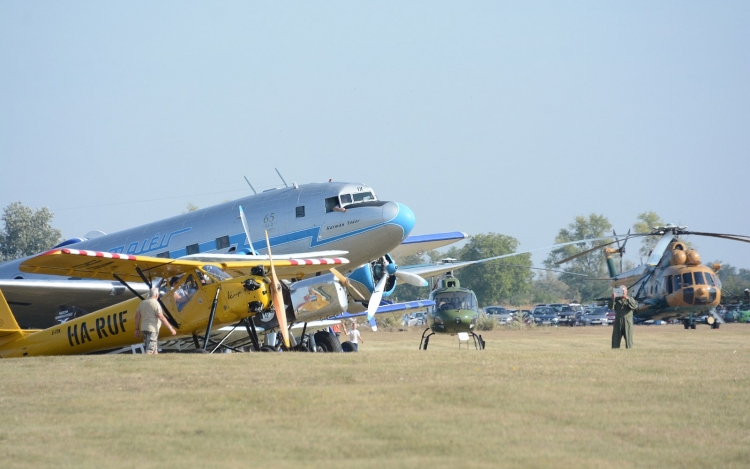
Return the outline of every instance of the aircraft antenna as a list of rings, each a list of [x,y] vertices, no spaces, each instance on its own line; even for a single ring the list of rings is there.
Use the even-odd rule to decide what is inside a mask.
[[[256,195],[257,195],[257,192],[249,181],[246,176],[243,176],[247,183]]]
[[[281,179],[285,186],[286,187],[288,187],[288,185],[281,174],[277,168],[275,168],[275,170]]]

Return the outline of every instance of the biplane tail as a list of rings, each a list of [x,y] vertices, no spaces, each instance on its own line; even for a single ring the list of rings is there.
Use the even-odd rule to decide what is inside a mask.
[[[17,338],[13,336],[20,335],[22,331],[10,309],[10,308],[1,290],[0,293],[0,343],[6,342],[10,338]]]

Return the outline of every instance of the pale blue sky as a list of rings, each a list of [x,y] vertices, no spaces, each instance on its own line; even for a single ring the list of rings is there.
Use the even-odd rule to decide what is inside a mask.
[[[380,198],[409,204],[418,218],[414,234],[460,230],[470,234],[496,232],[514,236],[528,249],[550,245],[558,231],[578,215],[605,214],[619,232],[628,230],[640,212],[654,210],[667,221],[693,229],[750,235],[747,182],[750,175],[750,3],[745,1],[549,2],[290,2],[209,2],[165,1],[97,2],[4,1],[0,3],[0,208],[16,200],[32,207],[48,206],[65,237],[81,236],[93,229],[111,232],[183,212],[188,201],[201,207],[249,194],[243,174],[260,190],[281,184],[273,168],[277,166],[289,183],[346,180],[372,184]],[[750,269],[750,245],[718,240],[692,239],[706,261],[716,259]]]

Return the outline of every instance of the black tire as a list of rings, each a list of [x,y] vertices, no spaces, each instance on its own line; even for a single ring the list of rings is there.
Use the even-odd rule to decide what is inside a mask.
[[[688,329],[690,326],[689,320],[683,320],[684,329]]]
[[[340,344],[343,352],[356,352],[358,351],[350,341],[346,341]]]
[[[267,345],[262,345],[260,351],[263,352],[276,352],[279,350],[275,347]]]
[[[335,352],[339,353],[343,352],[341,343],[336,335],[327,331],[319,331],[314,334],[315,341],[317,346],[325,352],[331,353]]]
[[[692,329],[696,329],[696,325],[697,324],[693,323],[691,325],[690,323],[690,328]]]

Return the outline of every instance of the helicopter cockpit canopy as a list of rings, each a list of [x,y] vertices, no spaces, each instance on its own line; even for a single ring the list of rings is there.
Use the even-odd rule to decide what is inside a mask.
[[[471,291],[459,291],[455,292],[444,292],[435,294],[433,300],[434,300],[438,311],[442,311],[464,309],[476,310],[477,308],[476,296]]]

